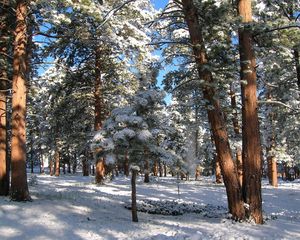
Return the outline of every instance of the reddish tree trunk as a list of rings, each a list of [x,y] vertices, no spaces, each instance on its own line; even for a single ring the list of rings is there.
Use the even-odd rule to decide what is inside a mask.
[[[163,167],[161,161],[159,161],[159,177],[162,177],[163,175]]]
[[[216,156],[215,157],[215,167],[216,183],[218,184],[222,183],[222,176],[221,171],[219,158]]]
[[[100,47],[97,47],[96,51],[95,52],[95,90],[94,94],[95,102],[95,116],[94,127],[95,131],[98,131],[102,129],[102,125],[105,118],[105,113],[103,95],[103,85],[101,77],[102,69],[103,68],[101,60],[101,56],[102,52]],[[96,183],[100,183],[102,184],[105,177],[105,163],[104,158],[101,158],[96,160],[96,170],[95,177]]]
[[[277,163],[273,152],[275,148],[275,132],[273,124],[274,122],[274,112],[271,111],[268,116],[268,119],[271,127],[270,131],[270,135],[267,140],[268,140],[268,147],[266,148],[267,158],[268,174],[269,184],[270,184],[275,187],[278,187],[277,170]],[[267,98],[271,100],[271,94],[269,89],[268,91]]]
[[[54,155],[55,165],[55,176],[59,176],[60,174],[60,155],[58,149],[56,149],[55,156]]]
[[[154,162],[153,170],[153,174],[154,176],[158,176],[159,166],[158,167],[158,162],[156,159]]]
[[[104,183],[105,171],[105,161],[103,157],[101,157],[97,160],[96,165],[96,175],[95,179],[97,184],[102,184]]]
[[[275,157],[276,156],[270,155],[267,157],[268,169],[268,174],[269,182],[272,186],[277,187],[278,187],[278,183],[277,170],[277,163]],[[267,152],[269,152],[268,150]]]
[[[8,26],[8,15],[9,1],[2,1],[2,7],[0,10],[0,30],[1,34],[0,39],[0,63],[1,61],[0,70],[0,194],[5,196],[9,194],[9,159],[7,155],[7,121],[6,110],[7,94],[6,89],[7,91],[7,84],[8,78],[7,74],[8,66],[7,52],[9,44],[8,41],[9,35]]]
[[[12,113],[12,132],[11,155],[11,167],[12,171],[11,184],[11,199],[19,201],[25,201],[30,199],[27,181],[26,166],[26,126],[25,128],[26,120],[26,96],[27,92],[26,85],[26,80],[25,78],[27,71],[26,61],[27,57],[26,53],[27,41],[27,27],[26,23],[27,13],[27,5],[29,1],[23,0],[17,0],[16,17],[16,24],[14,48],[13,73],[13,80]]]
[[[105,118],[105,113],[103,95],[103,85],[101,77],[102,69],[103,68],[101,60],[101,49],[99,46],[96,50],[95,57],[95,90],[94,94],[95,102],[95,116],[94,129],[97,131],[102,129],[102,125]]]
[[[242,152],[243,162],[243,194],[244,200],[249,206],[247,213],[248,217],[253,218],[257,224],[263,224],[262,209],[261,186],[261,168],[262,164],[261,155],[261,148],[258,117],[257,110],[257,97],[256,74],[256,64],[253,47],[251,30],[246,25],[247,23],[252,22],[251,0],[239,0],[238,5],[239,14],[242,18],[242,22],[246,24],[244,27],[239,29],[240,60],[241,68],[241,80],[246,81],[241,83],[242,101],[242,120],[243,128],[242,126],[243,148]]]
[[[206,85],[204,85],[202,89],[204,98],[208,104],[207,109],[208,117],[211,127],[215,143],[218,156],[220,160],[220,164],[222,172],[227,193],[229,210],[234,219],[244,219],[245,215],[245,212],[243,204],[242,195],[238,180],[235,166],[231,156],[231,150],[229,144],[227,132],[225,126],[224,116],[221,110],[217,96],[213,87],[214,80],[213,80],[211,72],[205,67],[208,63],[203,41],[202,30],[199,21],[197,10],[192,0],[182,0],[183,9],[190,35],[191,41],[200,79],[205,81]]]
[[[51,158],[49,162],[49,172],[50,176],[53,176],[54,174],[54,162],[52,158]]]
[[[236,158],[237,170],[238,178],[241,188],[243,185],[243,169],[242,154],[242,150],[238,147],[236,150]]]

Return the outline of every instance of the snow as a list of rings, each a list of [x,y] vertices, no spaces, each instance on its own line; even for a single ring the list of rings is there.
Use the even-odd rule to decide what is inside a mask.
[[[128,128],[125,128],[119,131],[114,134],[113,139],[116,141],[121,140],[126,141],[126,139],[130,139],[134,138],[136,134],[135,131],[132,130]]]
[[[121,176],[101,186],[95,185],[93,176],[85,177],[77,175],[63,175],[59,177],[51,177],[47,175],[29,175],[30,189],[33,202],[11,202],[8,197],[0,197],[0,232],[1,240],[21,239],[28,240],[39,239],[43,240],[54,239],[78,240],[86,239],[90,240],[107,239],[187,239],[191,240],[206,239],[300,239],[300,181],[288,182],[279,182],[279,187],[275,189],[263,182],[263,205],[266,221],[264,225],[256,225],[246,222],[242,223],[231,221],[226,213],[227,202],[224,185],[215,185],[212,178],[203,178],[199,181],[181,181],[178,185],[176,179],[171,177],[161,178],[152,177],[149,184],[143,183],[143,179],[139,176],[137,183],[137,197],[138,203],[147,203],[167,209],[174,205],[185,206],[185,209],[194,209],[190,206],[203,207],[199,213],[192,213],[188,210],[183,210],[182,215],[167,215],[138,212],[139,223],[131,223],[131,212],[124,207],[130,202],[130,178]]]

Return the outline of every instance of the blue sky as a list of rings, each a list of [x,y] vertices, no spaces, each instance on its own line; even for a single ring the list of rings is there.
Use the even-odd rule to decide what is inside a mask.
[[[156,9],[164,8],[168,2],[168,0],[151,0],[151,1],[154,5]]]
[[[156,9],[163,9],[167,4],[169,0],[151,0],[151,1],[154,5]],[[159,72],[158,80],[157,78],[158,82],[157,85],[162,88],[162,84],[163,76],[168,72],[166,71],[168,70],[164,69]],[[165,102],[166,100],[167,104],[169,104],[171,100],[171,95],[169,94],[168,93],[165,99]],[[156,51],[156,54],[160,54],[159,50],[157,53]]]

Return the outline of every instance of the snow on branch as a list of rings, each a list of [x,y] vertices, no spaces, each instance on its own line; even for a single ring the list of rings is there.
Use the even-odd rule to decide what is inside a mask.
[[[296,113],[300,113],[300,109],[297,109],[293,108],[290,106],[282,102],[273,100],[268,100],[266,101],[258,101],[259,104],[273,104],[283,106],[289,109],[298,112]]]
[[[105,15],[104,20],[98,27],[98,29],[102,27],[102,26],[106,24],[106,22],[120,10],[128,4],[136,0],[129,0],[123,3],[111,10]]]

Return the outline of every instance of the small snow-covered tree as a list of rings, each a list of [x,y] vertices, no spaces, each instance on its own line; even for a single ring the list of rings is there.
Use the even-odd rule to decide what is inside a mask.
[[[98,153],[107,157],[110,159],[115,159],[115,155],[119,157],[123,156],[125,160],[129,155],[130,159],[130,163],[139,165],[144,170],[145,176],[145,181],[149,182],[149,176],[150,166],[158,159],[164,162],[169,163],[177,158],[178,158],[172,150],[167,148],[164,141],[167,137],[167,132],[170,128],[170,126],[166,125],[166,114],[163,99],[165,94],[161,91],[153,89],[139,91],[133,98],[132,105],[126,106],[112,110],[111,115],[105,122],[103,130],[97,133],[94,138],[92,147],[95,153]],[[108,157],[112,153],[114,157]]]

